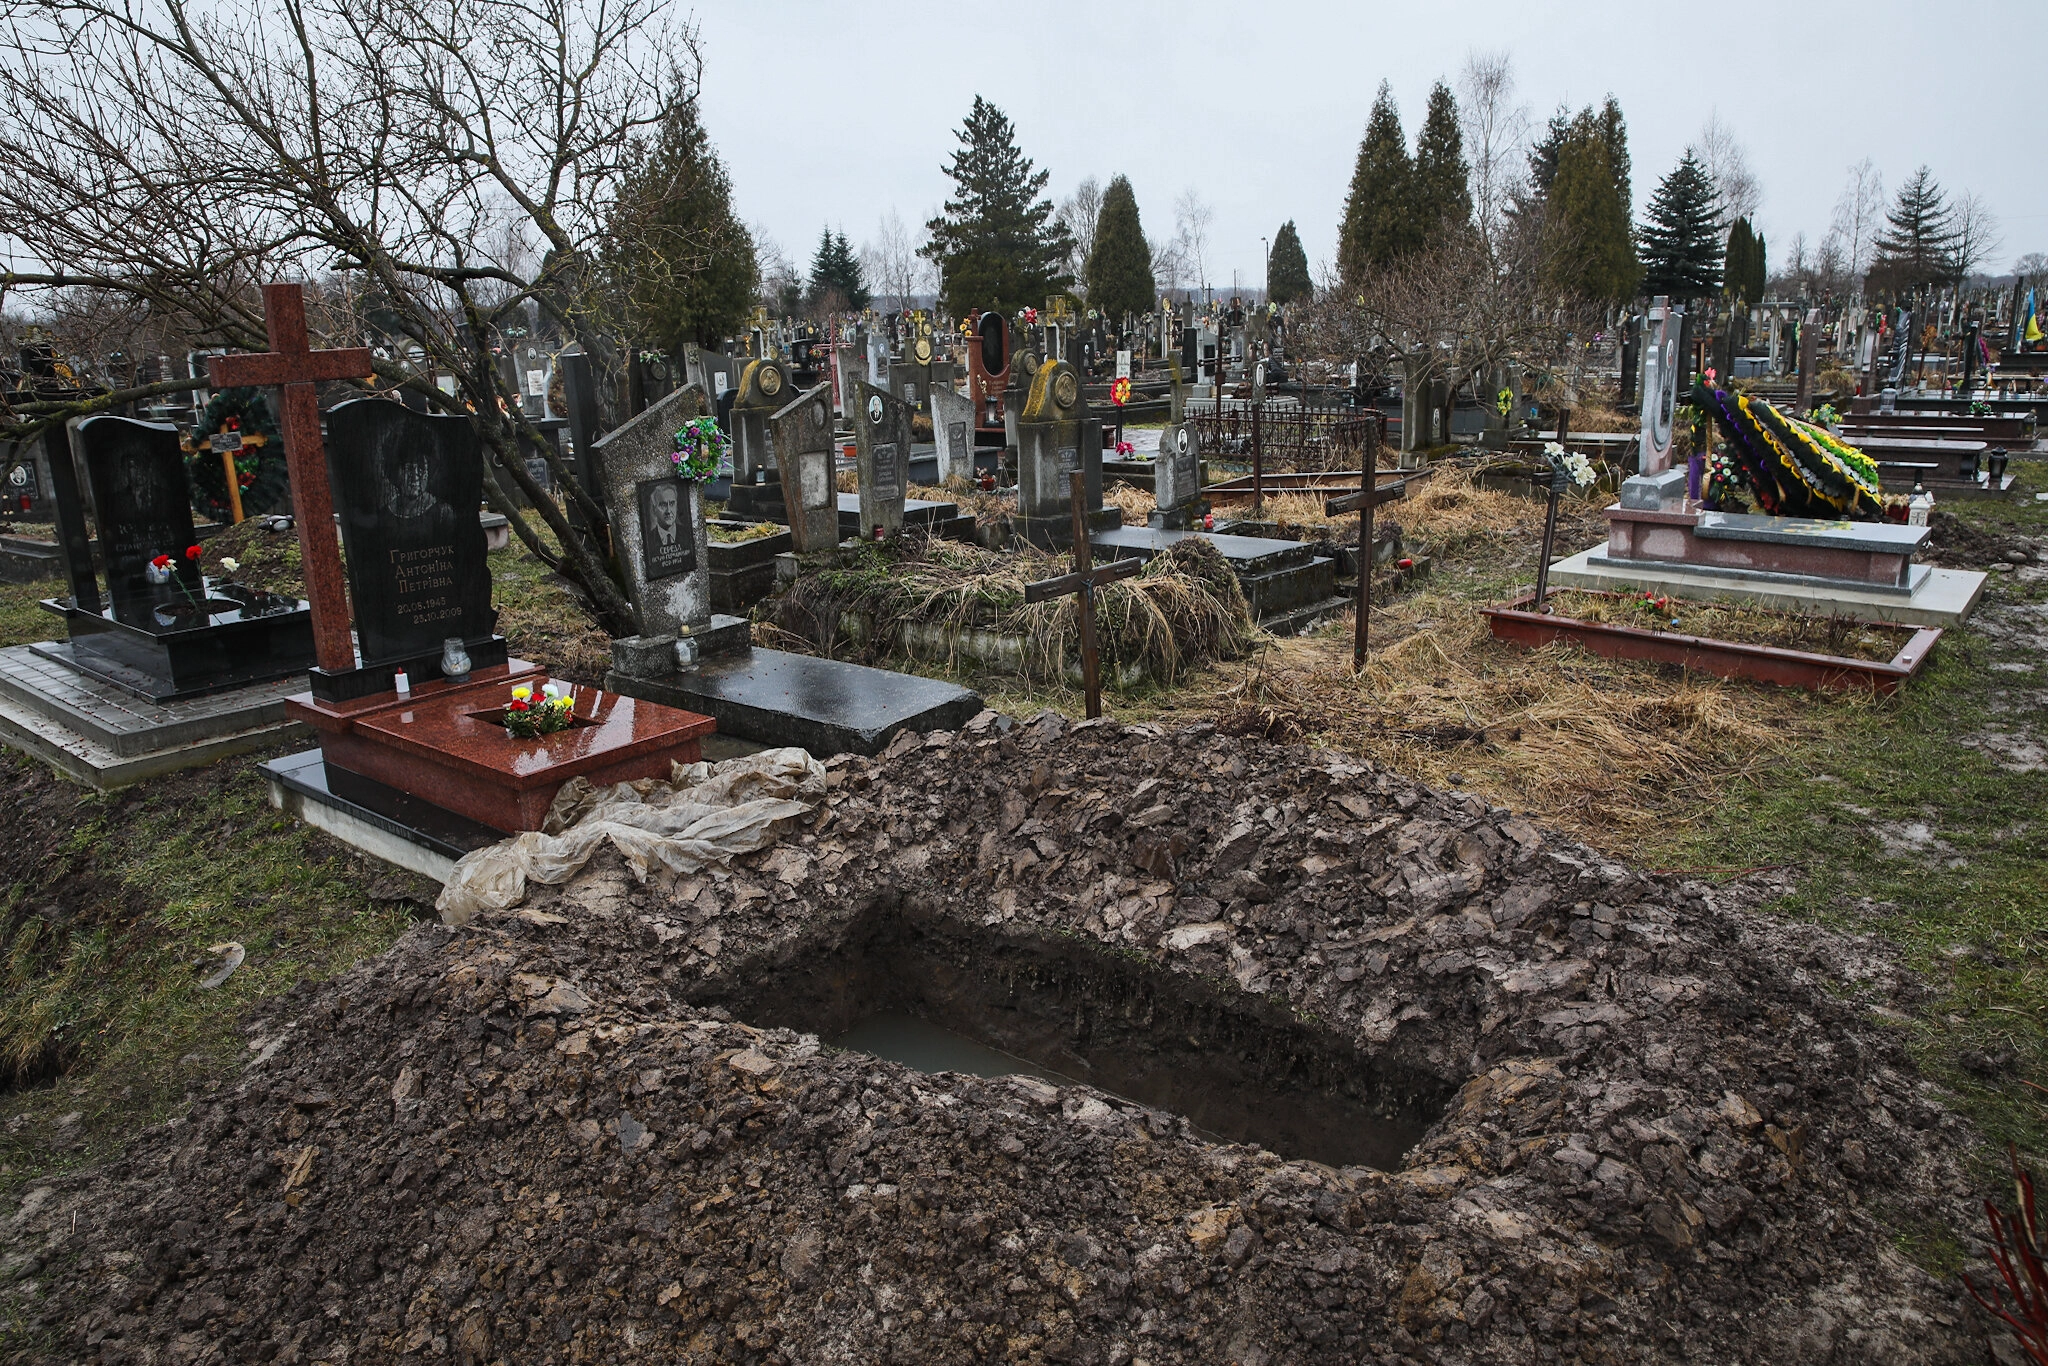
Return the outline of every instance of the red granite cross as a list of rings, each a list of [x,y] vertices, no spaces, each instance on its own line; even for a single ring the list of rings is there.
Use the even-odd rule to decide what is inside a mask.
[[[298,283],[277,283],[264,286],[264,309],[271,352],[211,357],[208,377],[215,388],[254,386],[283,388],[281,422],[291,482],[293,506],[319,667],[332,673],[352,669],[356,666],[316,389],[317,382],[369,377],[374,369],[369,348],[311,351],[302,288]]]

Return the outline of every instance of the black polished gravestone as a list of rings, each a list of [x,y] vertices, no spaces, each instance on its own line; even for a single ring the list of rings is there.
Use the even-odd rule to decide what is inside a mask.
[[[101,607],[84,591],[91,583],[91,564],[73,565],[74,597],[44,600],[42,606],[65,620],[70,643],[47,642],[31,647],[39,654],[156,703],[201,696],[289,675],[307,667],[314,658],[311,613],[305,602],[206,577],[188,551],[196,547],[189,486],[175,426],[101,415],[72,424],[71,445],[90,482],[106,567],[107,605]],[[60,523],[82,527],[83,510],[68,506],[58,509]]]
[[[385,399],[360,399],[341,404],[328,412],[326,451],[345,552],[359,667],[350,671],[312,671],[313,693],[323,700],[342,701],[392,689],[394,671],[404,667],[414,685],[444,676],[441,662],[445,640],[460,637],[475,669],[506,662],[506,643],[496,633],[485,537],[479,521],[483,468],[480,444],[471,424],[462,418],[431,416]]]

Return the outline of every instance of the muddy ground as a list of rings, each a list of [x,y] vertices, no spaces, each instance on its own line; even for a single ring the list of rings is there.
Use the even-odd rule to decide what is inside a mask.
[[[35,1186],[1,1228],[15,1309],[45,1336],[23,1359],[120,1362],[276,1361],[1215,1362],[1958,1362],[1983,1360],[1983,1337],[1959,1290],[1900,1257],[1872,1207],[1969,1237],[1977,1216],[1959,1162],[1977,1139],[1908,1064],[1891,1023],[1916,993],[1876,941],[1764,918],[1696,884],[1643,876],[1470,796],[1426,789],[1343,757],[1214,733],[984,715],[961,734],[903,738],[882,760],[839,762],[830,792],[776,847],[725,872],[641,887],[609,853],[576,880],[457,932],[422,925],[388,954],[250,1023],[248,1064],[108,1167]],[[821,1046],[818,1038],[882,1008],[912,1009],[1089,1083],[931,1075]]]

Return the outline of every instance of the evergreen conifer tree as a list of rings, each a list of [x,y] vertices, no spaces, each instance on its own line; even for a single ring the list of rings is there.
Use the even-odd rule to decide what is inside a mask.
[[[1626,216],[1632,217],[1633,206],[1631,157],[1628,149],[1626,125],[1617,99],[1610,93],[1596,117],[1601,137],[1608,159],[1610,176]]]
[[[1411,187],[1412,218],[1418,239],[1449,228],[1462,228],[1471,222],[1472,206],[1468,185],[1469,168],[1463,154],[1458,109],[1451,90],[1440,80],[1432,89],[1422,130],[1419,134]]]
[[[1953,214],[1942,190],[1924,164],[1901,186],[1886,219],[1886,228],[1875,237],[1876,258],[1871,274],[1879,288],[1910,292],[1952,279],[1956,276],[1955,253],[1958,235],[1953,224]]]
[[[1358,153],[1340,231],[1338,257],[1343,279],[1355,283],[1386,267],[1419,244],[1420,234],[1410,209],[1413,168],[1389,84],[1382,81]]]
[[[710,345],[737,330],[753,302],[759,273],[753,239],[732,209],[730,180],[699,122],[694,101],[680,99],[672,105],[622,181],[610,225],[613,244],[608,263],[625,301],[628,328],[635,340],[658,344],[677,356],[686,342]]]
[[[836,234],[828,227],[823,231],[810,268],[808,297],[811,308],[817,309],[861,311],[873,300],[860,261],[853,252],[843,230]]]
[[[956,135],[961,145],[946,170],[956,186],[941,215],[929,222],[930,243],[923,252],[941,268],[943,307],[962,318],[975,306],[1008,312],[1039,305],[1071,282],[1064,267],[1072,246],[1071,234],[1055,218],[1054,204],[1041,196],[1050,173],[1036,170],[1016,145],[1013,125],[997,107],[978,96],[963,127]]]
[[[1308,263],[1294,222],[1290,220],[1281,226],[1274,238],[1268,262],[1267,295],[1270,300],[1283,305],[1313,297],[1313,288]]]
[[[1594,301],[1618,303],[1633,297],[1641,271],[1630,233],[1630,216],[1610,159],[1610,143],[1600,118],[1589,109],[1574,117],[1557,151],[1556,171],[1544,208],[1545,231],[1553,235],[1559,283],[1578,296]]]
[[[1127,178],[1118,174],[1105,190],[1096,223],[1095,243],[1086,263],[1086,286],[1089,305],[1111,319],[1121,319],[1126,313],[1141,315],[1155,307],[1157,293],[1151,266],[1151,250],[1144,235],[1134,193]]]
[[[1720,285],[1722,252],[1713,184],[1689,148],[1671,173],[1661,180],[1648,209],[1648,219],[1641,232],[1641,251],[1645,273],[1642,288],[1651,295],[1667,295],[1675,299],[1695,299],[1711,293]]]
[[[1754,243],[1753,232],[1747,217],[1738,217],[1730,229],[1725,251],[1724,270],[1724,288],[1731,299],[1740,302],[1757,302],[1748,293],[1751,274],[1751,255]]]
[[[1749,291],[1746,296],[1754,302],[1761,302],[1766,298],[1768,285],[1767,244],[1764,235],[1757,233],[1753,238],[1750,260]]]

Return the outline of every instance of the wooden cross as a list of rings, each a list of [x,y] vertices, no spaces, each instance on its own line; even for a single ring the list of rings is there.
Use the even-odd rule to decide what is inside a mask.
[[[323,442],[316,383],[366,377],[373,374],[372,353],[367,347],[311,351],[302,288],[297,282],[264,285],[264,309],[271,352],[211,357],[208,376],[213,387],[282,387],[281,422],[291,484],[295,520],[319,666],[329,672],[352,670],[356,663],[334,519],[333,500]]]
[[[1097,587],[1138,574],[1143,564],[1136,558],[1119,559],[1099,568],[1092,567],[1092,548],[1087,535],[1085,478],[1080,471],[1070,473],[1074,569],[1072,573],[1026,585],[1025,602],[1029,604],[1045,601],[1072,593],[1078,594],[1083,674],[1087,717],[1092,720],[1101,716],[1098,645],[1095,630],[1093,593]]]
[[[1373,513],[1377,505],[1406,498],[1408,479],[1401,479],[1382,488],[1377,486],[1374,462],[1368,452],[1361,475],[1362,488],[1359,492],[1327,500],[1325,515],[1332,518],[1353,511],[1359,512],[1360,520],[1359,581],[1354,650],[1354,673],[1362,671],[1367,660],[1369,618],[1371,603],[1370,589],[1373,566]]]

